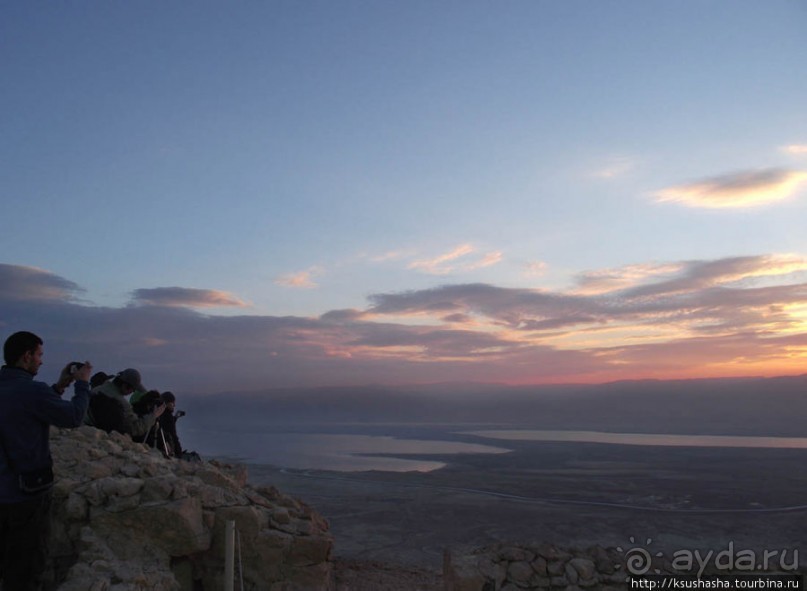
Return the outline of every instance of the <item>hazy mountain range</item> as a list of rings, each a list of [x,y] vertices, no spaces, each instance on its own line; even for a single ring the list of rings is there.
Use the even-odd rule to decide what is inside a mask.
[[[215,425],[228,428],[255,428],[268,423],[481,423],[523,428],[612,431],[617,432],[735,435],[807,436],[807,378],[807,374],[793,377],[658,381],[654,380],[626,381],[595,385],[512,386],[492,384],[440,384],[424,386],[373,386],[305,389],[270,389],[248,392],[226,392],[214,395],[185,397],[178,406],[190,412],[196,425]]]

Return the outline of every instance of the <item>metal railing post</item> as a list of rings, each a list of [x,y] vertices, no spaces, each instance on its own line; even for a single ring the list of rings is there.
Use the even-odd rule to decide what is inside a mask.
[[[225,561],[224,584],[224,591],[233,591],[234,587],[234,548],[235,522],[229,519],[225,524]]]

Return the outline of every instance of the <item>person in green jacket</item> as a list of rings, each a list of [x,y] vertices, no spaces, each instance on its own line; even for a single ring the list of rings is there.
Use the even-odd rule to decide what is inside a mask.
[[[126,397],[136,391],[145,390],[141,382],[140,373],[135,369],[129,368],[120,372],[110,380],[93,389],[93,395],[91,399],[87,423],[108,432],[115,431],[126,434],[133,438],[145,436],[158,418],[165,412],[165,404],[155,407],[153,411],[143,416],[139,416],[135,413]]]

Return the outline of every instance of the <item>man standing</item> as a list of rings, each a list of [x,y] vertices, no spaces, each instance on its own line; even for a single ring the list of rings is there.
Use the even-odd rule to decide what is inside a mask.
[[[31,332],[16,332],[5,341],[3,353],[5,364],[0,370],[0,576],[3,591],[27,591],[41,589],[39,578],[45,567],[50,520],[51,487],[53,478],[49,439],[49,425],[65,428],[79,427],[82,423],[88,407],[90,394],[88,381],[92,368],[90,363],[70,364],[63,370],[57,383],[51,386],[33,379],[43,361],[43,340]],[[64,389],[75,380],[74,395],[70,401],[60,399]]]

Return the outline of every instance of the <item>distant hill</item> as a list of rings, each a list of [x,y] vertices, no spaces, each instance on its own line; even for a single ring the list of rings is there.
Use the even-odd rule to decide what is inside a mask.
[[[228,427],[244,427],[269,423],[490,423],[525,428],[612,431],[617,432],[746,435],[807,436],[807,375],[790,377],[681,380],[664,381],[650,380],[616,382],[598,385],[511,386],[492,384],[442,384],[419,386],[377,386],[301,389],[269,389],[258,392],[233,392],[187,398],[179,405],[194,413],[197,422]]]

